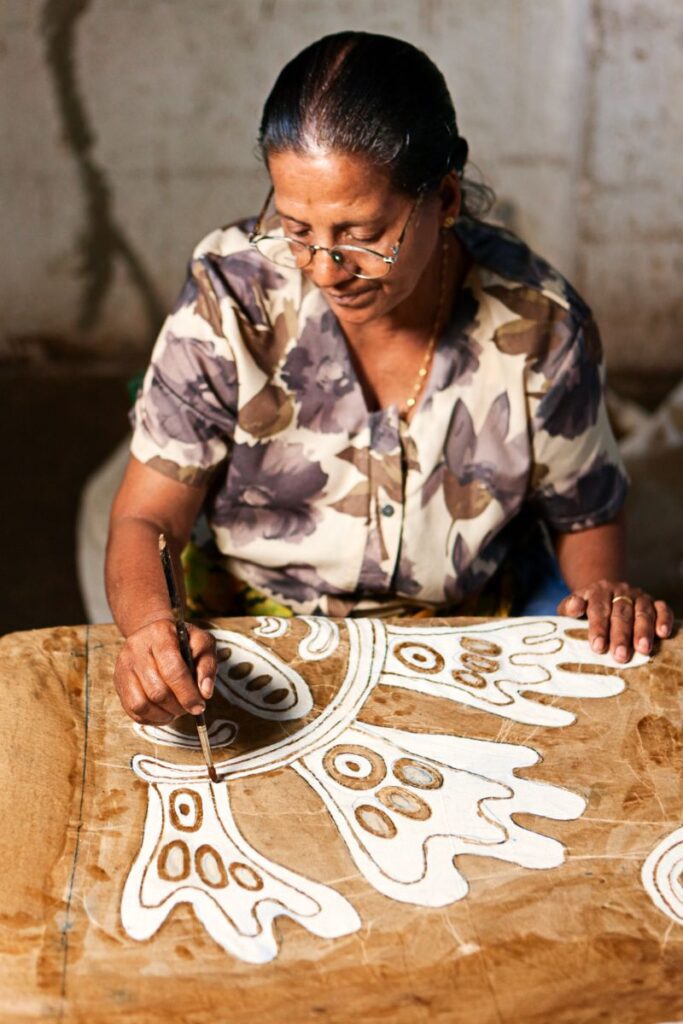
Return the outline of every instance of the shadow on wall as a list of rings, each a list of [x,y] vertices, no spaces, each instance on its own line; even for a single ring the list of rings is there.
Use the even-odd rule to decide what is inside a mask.
[[[164,318],[164,306],[140,257],[114,215],[112,189],[105,172],[94,157],[96,134],[89,120],[77,77],[76,54],[76,34],[79,20],[90,6],[91,0],[46,0],[43,9],[41,28],[45,46],[46,63],[51,76],[62,129],[62,139],[75,160],[81,185],[85,224],[78,240],[79,274],[84,282],[77,327],[84,332],[92,329],[98,321],[114,277],[116,261],[120,260],[128,274],[132,285],[142,300],[152,338],[155,334]]]

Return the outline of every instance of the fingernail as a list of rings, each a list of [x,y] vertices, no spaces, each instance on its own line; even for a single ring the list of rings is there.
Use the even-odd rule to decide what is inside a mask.
[[[663,637],[667,637],[669,634],[669,628],[665,625],[661,625],[657,627],[657,632],[658,636]]]
[[[199,688],[201,693],[204,698],[208,699],[212,696],[214,685],[213,681],[210,677],[206,677],[199,683]]]
[[[641,638],[638,643],[638,649],[641,653],[645,654],[649,653],[651,645],[649,641],[645,638]]]
[[[615,655],[616,660],[623,661],[627,661],[628,653],[626,648],[624,645],[620,645],[616,648]]]
[[[205,706],[204,702],[195,702],[190,708],[190,712],[193,714],[201,714],[205,710]]]
[[[605,640],[603,636],[598,636],[593,639],[592,644],[592,649],[596,652],[600,653],[604,650]]]

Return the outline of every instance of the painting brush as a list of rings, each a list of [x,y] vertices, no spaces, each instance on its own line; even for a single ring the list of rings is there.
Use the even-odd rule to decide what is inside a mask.
[[[165,536],[162,532],[159,536],[159,551],[181,653],[194,681],[196,681],[196,673],[190,645],[188,632],[185,622],[170,555]],[[214,766],[205,718],[203,712],[193,715],[196,725],[199,739],[211,782],[218,782],[218,776]]]

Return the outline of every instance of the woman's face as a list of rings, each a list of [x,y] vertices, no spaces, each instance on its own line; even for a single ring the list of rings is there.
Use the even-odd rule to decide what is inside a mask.
[[[389,256],[411,213],[415,200],[396,190],[386,171],[371,164],[363,156],[334,152],[307,155],[286,151],[269,156],[269,168],[274,188],[274,203],[287,235],[307,243],[330,247],[343,244],[364,246]],[[400,317],[402,310],[420,302],[424,292],[433,293],[434,281],[438,279],[439,232],[444,216],[443,204],[438,196],[431,196],[418,204],[410,220],[397,262],[383,279],[365,280],[352,276],[345,268],[338,266],[327,252],[317,252],[313,260],[302,272],[319,287],[338,319],[349,324],[360,325],[391,313]]]

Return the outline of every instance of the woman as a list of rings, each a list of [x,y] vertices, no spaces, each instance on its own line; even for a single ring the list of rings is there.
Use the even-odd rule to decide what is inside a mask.
[[[443,613],[539,610],[529,602],[534,566],[549,564],[539,540],[529,541],[529,522],[541,522],[552,539],[564,581],[557,613],[588,618],[591,646],[624,662],[672,631],[672,610],[623,581],[623,504],[627,484],[603,407],[600,342],[589,309],[566,281],[515,237],[475,219],[471,187],[463,176],[467,151],[443,77],[424,54],[402,41],[361,33],[340,33],[309,46],[282,71],[264,108],[259,143],[274,186],[259,217],[210,234],[196,249],[185,288],[157,343],[138,403],[131,461],[112,511],[106,578],[111,607],[126,641],[116,667],[116,685],[125,710],[137,721],[162,723],[185,711],[199,712],[212,691],[216,667],[212,637],[196,626],[190,628],[199,684],[196,688],[179,655],[157,552],[158,533],[167,535],[180,573],[179,557],[202,510],[235,600],[214,610],[330,614]]]

